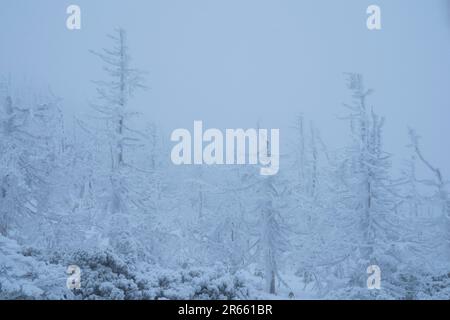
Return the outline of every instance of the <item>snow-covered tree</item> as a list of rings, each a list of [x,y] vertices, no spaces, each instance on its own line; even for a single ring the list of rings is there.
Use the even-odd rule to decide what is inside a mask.
[[[61,127],[62,117],[56,98],[46,95],[39,97],[20,97],[15,98],[9,89],[3,99],[0,121],[1,148],[0,163],[1,188],[0,199],[1,204],[0,225],[0,232],[6,236],[12,227],[22,226],[33,219],[33,223],[39,223],[46,219],[52,195],[52,186],[50,179],[57,160],[57,156],[62,147],[63,139]]]
[[[439,248],[441,248],[442,257],[446,260],[445,264],[447,268],[450,264],[450,201],[448,189],[448,181],[446,181],[440,169],[436,167],[425,157],[420,146],[420,138],[413,129],[409,129],[410,142],[409,147],[412,152],[412,160],[408,163],[410,169],[407,182],[408,189],[408,203],[412,203],[414,209],[418,211],[418,206],[426,208],[427,213],[432,213],[427,215],[430,226],[429,230],[433,230],[432,238],[431,242],[435,252]],[[424,174],[432,177],[420,179],[417,167],[422,164]],[[428,234],[426,238],[430,239]],[[420,234],[424,234],[423,230]]]
[[[101,52],[93,52],[104,64],[103,68],[108,76],[107,80],[97,81],[98,102],[92,105],[106,124],[106,129],[99,131],[104,133],[102,139],[108,144],[110,159],[107,172],[102,165],[104,185],[108,186],[106,192],[106,211],[111,215],[107,219],[110,223],[110,240],[117,240],[123,238],[124,233],[130,232],[133,225],[137,223],[137,218],[131,219],[132,214],[141,213],[145,218],[149,216],[152,209],[148,203],[151,199],[148,176],[150,172],[144,168],[135,167],[139,157],[139,150],[143,150],[147,136],[139,130],[133,128],[133,118],[138,114],[132,107],[131,100],[136,90],[145,89],[143,77],[144,73],[132,67],[126,33],[124,29],[116,29],[114,34],[109,36],[113,44],[111,49],[105,49]]]
[[[351,238],[349,248],[356,263],[353,267],[357,279],[365,278],[365,273],[367,266],[375,264],[381,266],[386,275],[393,264],[393,243],[397,238],[396,232],[401,225],[393,209],[396,201],[390,188],[390,155],[383,150],[382,130],[384,123],[384,119],[378,116],[368,104],[367,99],[373,91],[364,88],[362,75],[351,73],[348,77],[348,87],[352,92],[353,104],[345,104],[349,111],[347,118],[350,125],[352,142],[345,152],[342,168],[343,172],[342,178],[346,190],[339,196],[339,200],[344,202],[344,210],[338,214],[342,218],[343,227]]]
[[[281,214],[286,205],[283,201],[284,193],[287,191],[285,186],[276,184],[275,177],[271,176],[262,178],[261,184],[258,191],[259,195],[258,206],[258,211],[260,212],[259,223],[260,233],[258,239],[258,251],[264,267],[264,274],[266,282],[266,288],[270,294],[276,294],[276,280],[283,282],[280,272],[280,267],[282,255],[288,248],[287,229],[285,225]]]

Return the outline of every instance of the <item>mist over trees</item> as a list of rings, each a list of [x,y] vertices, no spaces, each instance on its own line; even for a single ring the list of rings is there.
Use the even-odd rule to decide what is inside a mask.
[[[141,106],[134,105],[133,92],[146,89],[146,74],[134,66],[125,30],[117,28],[110,37],[111,47],[92,53],[106,75],[104,80],[93,82],[98,95],[91,98],[91,112],[87,117],[78,119],[69,131],[60,99],[51,94],[17,91],[15,85],[5,80],[0,85],[0,299],[236,299],[257,298],[392,299],[450,299],[450,203],[447,179],[423,151],[419,134],[411,128],[405,146],[409,154],[400,169],[392,167],[392,155],[385,151],[384,119],[369,100],[376,92],[367,88],[361,74],[345,74],[349,99],[342,108],[337,100],[336,109],[347,126],[348,137],[344,148],[329,145],[320,137],[320,123],[313,124],[303,115],[292,115],[291,145],[282,151],[282,168],[276,176],[260,176],[256,166],[187,166],[179,168],[170,163],[170,140],[161,134],[162,129],[149,118],[147,125],[137,128],[134,121]],[[69,265],[77,265],[82,269],[81,289],[66,289],[66,270]],[[367,285],[367,267],[377,265],[382,270],[381,290],[368,290]]]

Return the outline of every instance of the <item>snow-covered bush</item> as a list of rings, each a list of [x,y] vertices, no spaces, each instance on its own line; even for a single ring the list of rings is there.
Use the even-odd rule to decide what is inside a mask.
[[[183,299],[206,300],[232,300],[249,298],[250,290],[242,276],[235,274],[231,274],[222,267],[218,265],[211,268],[196,268],[186,267],[175,271],[159,270],[150,275],[146,281],[154,299],[162,299],[179,300]]]
[[[408,273],[404,272],[396,274],[390,279],[386,279],[382,281],[381,290],[369,290],[365,287],[356,285],[349,283],[336,290],[329,292],[325,297],[326,299],[365,300],[450,300],[450,273],[445,275],[435,276],[417,273]]]
[[[27,250],[23,248],[14,241],[0,235],[0,299],[70,299],[73,297],[71,292],[66,287],[66,275],[64,267],[40,261],[34,255],[36,252],[32,250]]]
[[[133,274],[125,261],[109,250],[101,251],[86,251],[80,250],[73,252],[57,253],[52,256],[51,261],[69,266],[70,265],[77,265],[81,270],[81,289],[75,289],[73,292],[77,299],[98,300],[107,300],[141,299],[143,287],[138,285]]]
[[[246,284],[243,276],[229,273],[226,269],[220,266],[208,268],[181,267],[175,270],[165,269],[153,264],[142,262],[136,265],[127,261],[122,257],[109,250],[103,251],[77,251],[72,253],[56,254],[51,258],[51,262],[67,265],[77,265],[81,270],[81,288],[73,291],[76,299],[97,300],[148,300],[167,299],[171,300],[190,299],[208,300],[212,299],[227,300],[250,298],[250,289]]]
[[[420,291],[417,295],[417,299],[426,300],[432,299],[437,300],[450,300],[450,272],[444,275],[436,276],[432,276],[425,279],[425,282]]]

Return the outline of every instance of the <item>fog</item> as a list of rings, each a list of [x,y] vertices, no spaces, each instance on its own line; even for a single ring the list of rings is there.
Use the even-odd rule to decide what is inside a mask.
[[[148,72],[147,82],[150,89],[137,95],[133,105],[144,114],[144,119],[153,121],[165,128],[168,141],[171,130],[182,127],[191,128],[194,120],[202,120],[207,127],[228,128],[253,128],[259,120],[266,128],[281,128],[281,141],[288,141],[294,116],[301,113],[320,129],[326,143],[335,146],[343,145],[348,135],[346,124],[337,119],[343,110],[342,104],[351,98],[344,85],[344,72],[358,72],[364,74],[366,86],[376,90],[370,101],[379,114],[386,116],[386,148],[398,158],[407,143],[407,125],[414,127],[423,138],[424,151],[435,164],[449,171],[450,155],[444,139],[450,135],[448,123],[450,96],[450,36],[448,4],[445,0],[427,1],[422,0],[368,1],[355,0],[337,1],[236,1],[211,1],[201,0],[179,1],[105,0],[87,1],[18,0],[2,2],[0,14],[0,74],[22,85],[45,90],[49,87],[60,98],[69,123],[72,115],[81,116],[89,111],[89,101],[96,97],[93,82],[104,76],[98,60],[88,50],[98,50],[110,44],[106,35],[119,25],[128,31],[129,44],[136,66]],[[382,9],[382,31],[369,31],[366,27],[366,7],[374,2]],[[82,30],[70,31],[65,26],[67,5],[77,3],[82,9]]]

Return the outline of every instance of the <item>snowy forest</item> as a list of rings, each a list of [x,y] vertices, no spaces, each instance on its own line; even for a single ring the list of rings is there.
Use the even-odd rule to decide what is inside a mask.
[[[320,123],[312,123],[299,107],[297,114],[292,114],[292,128],[281,150],[282,168],[276,176],[261,176],[255,166],[174,166],[170,160],[171,142],[161,126],[149,119],[144,126],[135,124],[140,115],[133,102],[134,93],[147,89],[148,74],[140,71],[131,58],[133,45],[128,43],[125,30],[117,28],[109,38],[110,47],[92,52],[92,57],[106,74],[103,80],[93,82],[97,95],[91,98],[90,115],[73,121],[63,111],[63,102],[56,92],[34,92],[15,83],[4,74],[0,85],[0,299],[108,300],[213,299],[450,299],[450,202],[447,178],[422,147],[421,136],[428,133],[405,128],[404,157],[400,168],[394,167],[384,144],[389,138],[384,132],[385,119],[370,100],[376,93],[359,73],[346,73],[336,86],[347,91],[347,101],[336,101],[336,121],[345,122],[347,139],[339,147],[331,145],[321,137]],[[374,265],[381,269],[381,288],[369,290],[368,285],[368,267]],[[79,286],[70,289],[68,280],[73,275],[69,266],[77,266],[80,272]]]

